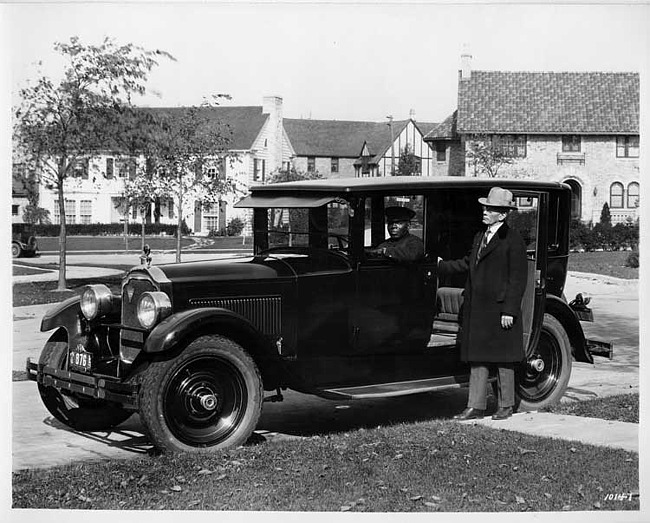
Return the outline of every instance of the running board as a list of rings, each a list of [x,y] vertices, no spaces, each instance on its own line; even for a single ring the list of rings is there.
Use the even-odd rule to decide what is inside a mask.
[[[469,375],[463,375],[459,376],[449,376],[419,380],[387,383],[372,385],[349,387],[330,389],[319,389],[317,394],[334,399],[362,399],[394,397],[461,387],[467,386],[469,379]]]

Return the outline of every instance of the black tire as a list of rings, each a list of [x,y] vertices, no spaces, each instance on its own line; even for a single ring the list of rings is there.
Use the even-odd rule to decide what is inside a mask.
[[[19,258],[22,254],[22,250],[21,246],[15,243],[12,243],[11,248],[11,252],[12,258]]]
[[[58,420],[64,424],[76,430],[85,431],[105,430],[116,426],[125,421],[131,416],[132,412],[127,410],[116,404],[109,402],[39,384],[38,388],[42,401],[49,412]],[[55,334],[47,342],[39,358],[39,363],[59,369],[65,369],[68,352],[68,344]]]
[[[544,368],[540,371],[535,370],[525,362],[518,374],[516,390],[516,395],[520,401],[519,410],[539,410],[555,404],[560,401],[566,390],[571,375],[572,363],[572,356],[570,343],[567,333],[559,321],[550,314],[545,313],[538,343],[528,356],[528,360],[539,358],[544,362]]]
[[[140,416],[154,445],[160,449],[178,452],[194,452],[204,450],[213,450],[240,445],[246,442],[255,428],[260,417],[263,398],[262,380],[256,364],[247,352],[238,344],[222,336],[211,335],[198,338],[191,342],[178,357],[152,363],[143,371],[140,388]]]

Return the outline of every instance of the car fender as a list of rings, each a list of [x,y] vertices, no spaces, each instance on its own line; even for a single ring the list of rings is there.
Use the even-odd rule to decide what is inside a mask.
[[[220,334],[228,337],[240,345],[251,355],[262,372],[266,388],[268,384],[275,383],[279,378],[279,368],[280,358],[272,343],[244,317],[230,310],[216,307],[203,308],[186,310],[172,315],[166,318],[153,329],[147,337],[143,349],[144,353],[153,354],[170,353],[178,349],[182,350],[190,341],[203,334]]]
[[[67,332],[69,338],[81,332],[81,323],[83,316],[81,312],[79,296],[74,296],[59,303],[47,310],[42,319],[40,329],[42,333],[58,327],[64,328]]]
[[[568,335],[572,350],[572,353],[576,361],[584,362],[593,364],[593,357],[588,350],[585,335],[579,320],[574,312],[566,302],[560,298],[553,295],[546,295],[545,312],[550,314],[556,318],[562,325]]]

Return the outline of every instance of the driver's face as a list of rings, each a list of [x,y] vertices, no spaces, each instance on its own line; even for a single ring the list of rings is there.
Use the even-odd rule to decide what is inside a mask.
[[[399,239],[407,233],[409,229],[409,221],[389,221],[387,227],[388,233],[392,239]]]

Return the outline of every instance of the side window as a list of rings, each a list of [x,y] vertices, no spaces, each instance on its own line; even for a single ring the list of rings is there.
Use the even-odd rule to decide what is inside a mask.
[[[415,214],[410,223],[409,233],[418,237],[424,240],[424,197],[421,195],[392,195],[383,197],[366,198],[365,207],[364,232],[364,247],[369,248],[375,246],[379,243],[389,238],[384,213],[385,209],[389,207],[404,207],[412,210]]]
[[[515,201],[518,208],[509,214],[507,222],[509,226],[518,231],[522,237],[525,243],[529,259],[535,259],[537,251],[539,198],[535,195],[515,195]]]

